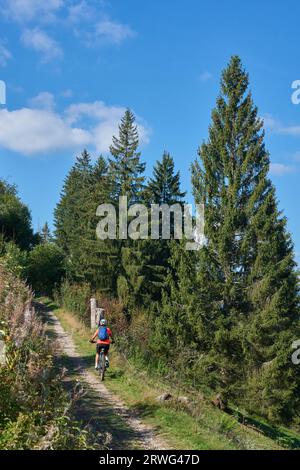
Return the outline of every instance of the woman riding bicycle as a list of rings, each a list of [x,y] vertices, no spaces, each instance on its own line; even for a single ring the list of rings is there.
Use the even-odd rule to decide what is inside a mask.
[[[96,352],[95,365],[95,369],[98,369],[99,358],[99,354],[103,348],[105,356],[106,364],[106,368],[110,367],[109,366],[109,362],[108,353],[110,346],[110,345],[113,341],[112,333],[110,329],[110,328],[107,327],[107,323],[106,319],[101,319],[99,328],[98,328],[93,336],[90,340],[90,342],[95,342],[95,341],[97,337]]]

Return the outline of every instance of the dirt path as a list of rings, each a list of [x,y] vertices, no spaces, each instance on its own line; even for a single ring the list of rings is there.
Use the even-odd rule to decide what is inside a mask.
[[[84,395],[77,408],[77,416],[81,422],[89,427],[93,433],[104,432],[110,436],[108,448],[113,449],[129,449],[138,448],[147,450],[170,449],[167,444],[163,439],[156,435],[155,429],[150,426],[145,424],[126,407],[122,400],[110,392],[99,380],[98,376],[86,369],[83,359],[77,352],[72,338],[63,328],[60,322],[54,314],[50,311],[43,309],[43,315],[48,324],[51,328],[53,335],[59,344],[57,353],[61,358],[62,363],[67,367],[69,379],[76,377],[80,378],[80,383],[84,390]]]

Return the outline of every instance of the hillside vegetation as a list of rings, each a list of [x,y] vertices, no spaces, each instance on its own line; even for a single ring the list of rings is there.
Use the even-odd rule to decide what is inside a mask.
[[[118,346],[113,348],[111,355],[111,366],[107,373],[105,384],[108,389],[122,398],[131,411],[138,414],[144,421],[152,426],[160,436],[166,439],[170,446],[175,449],[194,449],[205,450],[212,449],[261,450],[300,449],[300,434],[281,426],[273,426],[256,416],[251,416],[241,409],[228,407],[226,412],[214,407],[209,396],[193,389],[180,381],[180,377],[174,373],[166,375],[159,373],[155,367],[138,360],[137,357],[129,359],[124,355],[125,349],[120,348],[121,344],[126,344],[128,337],[124,329],[118,329],[117,322],[118,315],[114,305],[107,305],[108,318],[117,333]],[[79,354],[84,359],[85,367],[94,373],[94,349],[87,341],[90,331],[74,313],[58,307],[51,300],[41,299],[56,315],[67,332],[71,334]],[[157,399],[164,394],[171,394],[170,399],[163,401]]]
[[[45,335],[43,324],[33,313],[30,317],[24,315],[25,308],[31,302],[32,294],[26,285],[12,272],[6,267],[4,259],[0,260],[0,320],[1,338],[5,341],[6,357],[6,362],[0,366],[0,449],[13,450],[35,449],[39,450],[60,449],[81,449],[92,448],[87,432],[79,428],[77,423],[71,419],[73,399],[67,394],[62,385],[63,376],[55,368],[53,362],[52,349]]]
[[[278,207],[276,189],[269,176],[270,156],[265,146],[263,125],[249,89],[249,78],[238,56],[232,56],[221,76],[219,94],[212,112],[208,135],[191,166],[191,179],[194,202],[203,205],[205,211],[204,242],[199,250],[187,250],[186,237],[179,237],[175,217],[169,219],[170,237],[164,237],[162,216],[157,223],[158,235],[154,240],[150,236],[150,225],[129,215],[128,223],[135,222],[136,237],[125,237],[118,218],[120,197],[127,196],[128,207],[139,203],[139,211],[150,219],[152,204],[184,207],[186,194],[172,156],[166,149],[154,166],[152,176],[146,178],[146,165],[139,147],[139,135],[133,112],[127,108],[107,155],[95,158],[84,149],[66,176],[59,201],[54,211],[54,232],[52,236],[47,223],[39,233],[33,233],[30,210],[22,203],[14,186],[0,179],[0,308],[3,334],[7,345],[7,363],[1,367],[1,447],[6,448],[89,448],[87,436],[71,424],[67,397],[60,387],[60,378],[53,366],[52,352],[44,335],[42,325],[35,316],[29,324],[24,321],[24,307],[31,295],[24,282],[38,295],[51,297],[61,308],[61,318],[67,329],[71,314],[76,324],[78,347],[90,357],[85,350],[89,324],[89,301],[92,295],[105,310],[116,339],[115,374],[107,383],[143,415],[166,432],[173,420],[177,419],[177,438],[172,423],[174,442],[183,442],[194,448],[233,448],[297,447],[300,427],[300,382],[299,365],[292,363],[292,343],[300,338],[299,278],[292,239],[287,229],[287,220]],[[159,406],[154,399],[155,382],[189,396],[194,409],[178,409],[176,399]],[[99,236],[105,224],[97,209],[103,203],[117,214],[111,237]],[[196,439],[211,432],[217,440]],[[194,430],[190,441],[185,435],[190,424]],[[224,411],[212,410],[211,402],[217,404]],[[148,397],[143,385],[147,383],[151,389]],[[260,441],[257,431],[264,435]]]
[[[233,56],[222,74],[219,95],[212,113],[207,141],[199,148],[199,157],[192,163],[192,186],[195,202],[205,204],[205,245],[198,251],[186,250],[186,239],[176,239],[174,219],[170,219],[170,239],[159,238],[121,239],[117,228],[114,239],[97,239],[96,228],[100,218],[96,216],[97,205],[108,202],[118,211],[119,197],[127,195],[129,206],[134,203],[145,204],[149,215],[151,204],[183,204],[185,196],[171,156],[165,152],[161,161],[156,162],[152,178],[146,181],[145,168],[139,149],[138,131],[131,111],[127,110],[119,127],[119,135],[114,137],[107,161],[102,156],[94,162],[86,150],[77,159],[65,180],[60,200],[55,211],[56,242],[64,253],[67,279],[57,290],[59,300],[71,310],[83,315],[88,307],[88,298],[92,293],[98,296],[104,307],[106,300],[119,304],[119,321],[127,331],[126,342],[120,346],[129,355],[167,375],[176,372],[182,383],[208,394],[221,394],[223,400],[258,414],[271,422],[299,426],[300,375],[296,365],[291,362],[292,343],[300,337],[298,276],[292,241],[286,227],[286,219],[278,209],[275,188],[269,177],[270,157],[265,147],[263,125],[249,90],[249,79],[238,57]]]

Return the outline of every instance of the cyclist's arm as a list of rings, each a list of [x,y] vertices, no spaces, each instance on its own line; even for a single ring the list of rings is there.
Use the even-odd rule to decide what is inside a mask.
[[[112,343],[114,342],[114,339],[111,331],[110,329],[109,336]]]
[[[91,341],[94,341],[98,335],[98,329],[93,336],[92,338],[91,336]]]

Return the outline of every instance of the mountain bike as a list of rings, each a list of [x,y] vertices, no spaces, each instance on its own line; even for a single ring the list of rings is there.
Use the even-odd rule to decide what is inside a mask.
[[[105,348],[101,348],[99,356],[98,367],[99,374],[101,382],[102,381],[104,381],[105,374],[106,368]]]
[[[105,347],[104,349],[104,347],[100,349],[100,350],[98,362],[98,370],[101,382],[102,381],[104,381],[106,368]],[[96,341],[93,341],[89,340],[90,343],[96,343]]]

